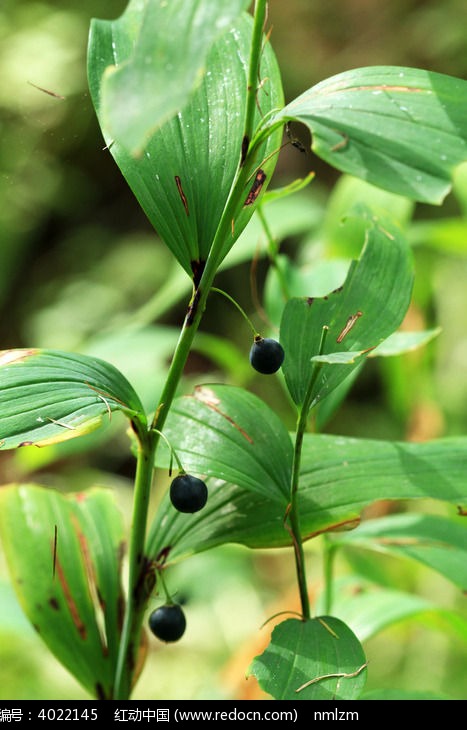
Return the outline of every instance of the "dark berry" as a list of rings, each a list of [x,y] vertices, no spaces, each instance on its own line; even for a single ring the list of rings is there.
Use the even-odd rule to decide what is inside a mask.
[[[186,619],[183,611],[180,605],[176,604],[168,604],[159,607],[152,612],[149,617],[149,626],[152,633],[161,640],[167,642],[174,642],[179,640],[184,634],[186,627]]]
[[[263,374],[272,374],[278,371],[284,360],[284,351],[280,343],[273,339],[269,338],[256,338],[250,350],[250,362],[254,369]]]
[[[202,509],[206,504],[208,497],[208,492],[206,484],[200,479],[194,476],[187,474],[181,474],[173,479],[170,488],[170,497],[172,504],[178,511],[186,513],[193,513]]]

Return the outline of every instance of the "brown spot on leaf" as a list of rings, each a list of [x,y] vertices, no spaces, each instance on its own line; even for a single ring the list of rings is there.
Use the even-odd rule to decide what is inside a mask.
[[[172,548],[173,547],[169,545],[162,548],[157,555],[155,559],[156,565],[157,563],[157,568],[161,568],[166,562],[170,552]]]
[[[180,177],[176,174],[175,179],[175,180],[180,197],[185,210],[187,216],[189,216],[189,211],[187,199],[183,189]]]
[[[104,613],[106,608],[106,603],[104,599],[98,586],[96,586],[96,592],[99,603],[99,605],[101,608]]]
[[[57,610],[57,612],[60,608],[59,602],[58,601],[56,597],[51,597],[48,602],[52,609]]]
[[[196,386],[193,397],[200,401],[224,418],[239,431],[239,432],[250,444],[254,443],[252,438],[248,434],[240,425],[235,422],[233,418],[219,409],[217,405],[221,403],[220,399],[214,394],[212,390],[203,386]]]
[[[196,386],[194,392],[194,397],[201,402],[209,406],[213,407],[218,405],[222,402],[216,395],[212,389],[205,386]]]
[[[85,571],[89,593],[95,612],[96,623],[99,633],[101,641],[101,645],[104,656],[108,655],[108,648],[107,639],[105,631],[105,619],[98,593],[97,582],[97,575],[86,535],[82,531],[79,522],[73,514],[71,518],[79,544]]]
[[[345,531],[355,529],[360,523],[360,517],[356,517],[335,524],[328,527],[311,533],[306,535],[303,539],[306,540],[311,539],[325,533],[337,531]]]
[[[78,607],[73,597],[62,566],[57,556],[56,563],[56,571],[64,596],[69,611],[76,628],[81,638],[85,640],[87,636],[87,631],[86,626],[80,616]]]
[[[38,348],[32,348],[28,349],[22,348],[24,349],[13,349],[5,350],[0,352],[0,367],[11,364],[24,359],[39,352]]]
[[[377,85],[359,86],[347,89],[347,91],[363,91],[367,90],[374,91],[390,91],[394,92],[415,93],[427,93],[431,94],[433,92],[431,90],[414,87],[409,87],[400,85],[389,85],[383,84],[381,85]]]

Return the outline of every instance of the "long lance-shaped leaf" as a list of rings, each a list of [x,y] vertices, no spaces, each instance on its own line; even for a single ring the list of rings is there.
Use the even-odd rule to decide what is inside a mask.
[[[206,62],[206,72],[201,83],[184,106],[152,135],[141,154],[135,158],[126,150],[123,142],[108,129],[102,106],[102,86],[108,66],[125,64],[131,53],[134,24],[143,22],[136,9],[116,22],[94,21],[91,29],[88,57],[88,76],[91,95],[105,139],[112,155],[150,221],[190,277],[199,278],[217,230],[241,160],[247,93],[249,57],[252,33],[252,18],[245,13],[230,30],[221,36],[212,47]],[[270,180],[277,158],[273,152],[280,147],[281,134],[280,129],[258,148],[256,156],[248,163],[251,176],[244,188],[241,208],[228,223],[230,230],[221,255],[225,256],[248,222]],[[257,92],[256,125],[263,114],[284,104],[279,69],[270,44],[266,41],[261,60],[261,75],[264,80]],[[170,38],[162,26],[149,28],[152,43],[157,43],[161,32],[164,45]],[[184,46],[176,44],[177,63],[184,54]],[[164,87],[158,87],[157,94],[164,98]],[[135,82],[132,95],[138,94],[139,84]],[[151,62],[149,70],[157,74],[157,67]],[[153,116],[147,123],[153,125]]]
[[[288,503],[285,488],[290,479],[291,444],[273,411],[251,394],[237,387],[210,385],[212,407],[196,398],[178,398],[167,421],[164,432],[187,470],[200,475],[209,475],[209,498],[206,506],[194,515],[183,515],[175,511],[166,495],[151,527],[146,549],[152,559],[162,554],[171,560],[229,542],[237,542],[255,548],[279,547],[291,544],[290,535],[283,524]],[[355,527],[359,523],[361,509],[380,499],[437,499],[461,506],[467,504],[467,484],[465,478],[467,438],[450,438],[424,443],[391,442],[324,435],[305,434],[298,496],[302,533],[307,539],[323,532]],[[166,468],[169,464],[169,457],[159,451],[157,464]],[[248,440],[239,430],[247,425]]]
[[[360,510],[366,505],[380,499],[408,499],[427,498],[446,501],[461,507],[467,503],[467,485],[465,481],[465,471],[467,439],[462,437],[440,439],[422,443],[394,442],[307,434],[304,440],[299,491],[300,509],[306,531],[310,536],[324,527],[332,514],[336,522],[358,520]]]
[[[114,64],[107,68],[102,86],[102,117],[111,134],[133,152],[142,151],[150,134],[184,107],[195,87],[199,85],[205,72],[208,53],[216,38],[226,32],[242,11],[247,10],[250,0],[151,0],[143,3],[139,0],[132,0],[120,18],[114,21],[93,21],[93,29],[110,28],[115,41],[114,52]]]
[[[293,298],[286,303],[281,320],[280,339],[285,351],[283,370],[287,386],[295,403],[301,408],[306,401],[312,406],[321,400],[348,377],[354,367],[358,366],[364,354],[369,352],[395,331],[402,321],[410,302],[413,282],[413,268],[411,251],[399,229],[387,221],[377,220],[369,224],[366,241],[360,259],[352,264],[343,286],[324,297]],[[327,335],[321,358],[322,366],[314,382],[316,363],[313,359],[318,357],[323,328],[327,328]]]
[[[351,70],[332,77],[317,84],[283,108],[270,122],[297,120],[307,125],[312,134],[312,148],[317,155],[338,169],[364,179],[378,186],[415,200],[431,203],[441,203],[451,187],[452,174],[456,167],[467,158],[467,81],[441,74],[413,68],[376,66]]]
[[[356,530],[334,537],[335,541],[338,545],[359,547],[379,552],[384,552],[414,559],[436,570],[464,590],[467,585],[467,524],[446,517],[416,514],[405,514],[365,521]]]
[[[146,418],[139,398],[124,376],[113,366],[104,361],[86,356],[58,351],[34,349],[17,349],[0,352],[0,449],[8,449],[30,445],[41,446],[74,438],[90,432],[101,425],[105,419],[110,420],[113,411],[121,411],[136,423],[144,426]]]
[[[65,496],[53,490],[31,485],[18,486],[14,485],[0,489],[0,534],[14,587],[24,612],[50,650],[92,695],[100,699],[110,699],[117,658],[124,598],[120,581],[121,563],[123,555],[123,519],[109,490],[92,489],[84,493]]]
[[[460,612],[442,607],[424,596],[407,593],[403,591],[370,583],[359,576],[353,576],[342,581],[336,580],[332,612],[348,624],[362,642],[380,633],[394,624],[417,617],[417,623],[425,625],[430,628],[439,630],[445,634],[449,633],[462,642],[467,641],[467,618]],[[314,610],[321,611],[324,603],[323,596],[319,596]]]

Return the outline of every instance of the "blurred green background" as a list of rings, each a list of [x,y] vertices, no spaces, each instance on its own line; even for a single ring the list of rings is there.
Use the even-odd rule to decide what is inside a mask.
[[[47,347],[93,353],[114,362],[128,375],[150,409],[156,402],[191,287],[147,221],[103,144],[86,85],[86,46],[90,18],[117,18],[126,2],[3,0],[0,14],[0,349],[26,346]],[[441,335],[423,350],[402,357],[370,362],[327,430],[358,436],[417,440],[466,433],[467,425],[467,177],[460,173],[454,190],[442,207],[416,206],[406,227],[414,248],[417,279],[407,327],[416,329],[441,325]],[[287,550],[255,554],[229,546],[192,559],[169,574],[171,588],[187,601],[188,630],[184,642],[169,648],[149,639],[149,658],[134,698],[207,699],[255,696],[254,679],[242,680],[250,659],[260,648],[260,625],[272,614],[296,602],[291,555]],[[288,101],[320,80],[352,67],[379,64],[416,66],[467,78],[467,6],[463,0],[395,0],[383,3],[372,0],[270,0],[269,22]],[[419,619],[394,626],[370,643],[371,668],[368,688],[401,686],[442,692],[466,700],[467,649],[454,630]],[[64,490],[82,489],[97,483],[116,489],[127,515],[130,511],[133,464],[122,424],[114,423],[102,432],[58,447],[0,454],[0,484],[26,479]],[[336,219],[351,185],[324,164],[288,145],[281,154],[273,186],[279,186],[314,169],[318,176],[291,211],[282,235],[282,249],[307,266],[357,253],[338,231]],[[50,655],[24,619],[10,587],[6,568],[0,555],[0,699],[85,698],[84,693]],[[221,379],[250,387],[270,401],[293,428],[293,418],[280,385],[253,376],[247,363],[251,334],[228,302],[218,296],[207,314],[183,384]],[[411,564],[388,560],[381,563],[384,579],[465,613],[465,599],[441,578]],[[251,284],[251,263],[237,259],[223,269],[217,283],[234,296],[260,326],[263,313],[259,306],[268,269],[263,257],[256,265],[254,288]],[[320,542],[307,545],[313,590],[322,578]],[[337,568],[344,576],[352,567],[343,561]],[[265,244],[257,234],[250,251]],[[294,128],[294,133],[305,141],[306,131]]]

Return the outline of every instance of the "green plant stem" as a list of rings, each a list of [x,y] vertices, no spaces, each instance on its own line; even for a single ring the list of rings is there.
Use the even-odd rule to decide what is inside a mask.
[[[250,141],[254,130],[254,122],[259,73],[260,63],[260,59],[262,51],[262,46],[263,32],[267,14],[267,0],[256,0],[254,12],[254,23],[251,50],[249,62],[249,68],[247,94],[247,101],[244,132],[244,139]]]
[[[211,284],[216,272],[211,265],[207,264],[197,291],[193,295],[174,354],[162,394],[151,425],[146,442],[140,439],[137,461],[132,524],[129,549],[129,586],[126,609],[119,653],[114,693],[116,699],[128,699],[131,691],[132,676],[134,671],[143,615],[150,592],[145,591],[145,573],[147,569],[145,554],[145,544],[149,503],[155,456],[162,429],[180,381],[191,347],[195,335],[200,323]]]
[[[286,280],[278,260],[278,248],[275,241],[264,213],[262,205],[260,205],[257,210],[257,214],[266,236],[268,243],[268,256],[270,261],[276,272],[283,297],[286,302],[290,298],[290,294]]]
[[[299,516],[298,494],[301,459],[304,435],[306,430],[313,388],[322,366],[322,363],[316,363],[313,369],[305,398],[298,415],[293,459],[289,509],[287,517],[289,521],[293,544],[297,577],[302,610],[302,614],[305,620],[310,618],[310,609],[302,537]],[[323,327],[319,349],[319,356],[323,353],[325,341],[328,329]]]
[[[297,495],[298,491],[301,457],[304,433],[306,428],[306,414],[303,408],[298,418],[293,461],[291,489],[291,497],[288,518],[293,541],[294,556],[303,618],[310,619],[310,607],[307,584],[305,562],[299,517],[299,513]]]
[[[145,548],[149,503],[155,457],[160,436],[157,432],[162,430],[180,382],[192,344],[202,318],[213,282],[224,253],[225,242],[231,234],[236,211],[241,209],[245,187],[251,174],[247,166],[239,169],[215,236],[201,279],[193,293],[160,399],[151,425],[147,439],[140,439],[135,482],[133,514],[129,551],[129,565],[128,594],[114,688],[114,699],[126,699],[130,696],[144,613],[151,590],[146,587],[148,567],[145,555]],[[247,107],[245,121],[245,134],[250,138],[253,130],[256,98],[256,84],[262,48],[262,33],[266,16],[266,0],[256,0],[255,13],[249,71],[249,84],[247,92]]]
[[[128,699],[131,691],[131,684],[137,653],[137,646],[134,641],[139,642],[139,631],[136,638],[133,632],[137,622],[140,582],[144,572],[144,553],[140,537],[145,534],[150,491],[153,475],[153,468],[156,439],[148,433],[146,440],[140,439],[138,449],[134,491],[134,506],[129,551],[129,593],[127,601],[116,672],[113,699]]]

